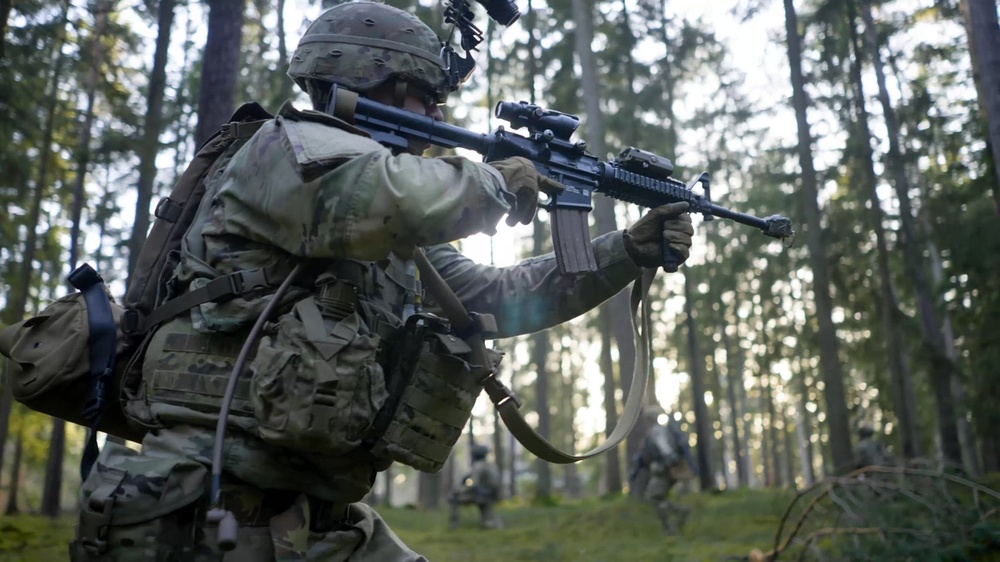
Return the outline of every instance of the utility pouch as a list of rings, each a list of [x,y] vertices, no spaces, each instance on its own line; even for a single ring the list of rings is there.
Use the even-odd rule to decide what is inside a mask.
[[[474,365],[469,363],[472,349],[465,341],[450,333],[448,321],[431,314],[421,313],[409,317],[399,339],[397,357],[390,375],[390,399],[379,413],[370,449],[375,456],[407,465],[424,472],[434,473],[440,470],[466,427],[477,398],[483,389],[483,381],[500,360],[500,353],[488,350],[490,365]]]
[[[257,433],[267,443],[300,451],[313,451],[331,454],[346,453],[357,447],[370,429],[377,413],[388,397],[382,368],[376,360],[380,337],[369,333],[358,312],[344,299],[312,296],[298,302],[290,313],[281,316],[262,340],[251,366],[250,399],[252,410],[259,424]]]
[[[70,559],[74,562],[142,559],[157,560],[193,560],[199,501],[204,495],[208,471],[205,466],[193,460],[178,458],[156,458],[144,456],[124,446],[108,442],[98,458],[96,467],[82,484],[80,496],[80,510],[75,539],[70,544]]]

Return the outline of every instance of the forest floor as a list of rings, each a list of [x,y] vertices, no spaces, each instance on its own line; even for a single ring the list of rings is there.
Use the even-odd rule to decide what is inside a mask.
[[[389,524],[410,547],[435,562],[464,561],[595,561],[718,562],[736,556],[746,556],[753,547],[767,551],[772,545],[778,522],[791,496],[791,492],[742,490],[712,495],[691,494],[680,497],[679,502],[692,508],[691,515],[680,536],[668,536],[660,526],[651,507],[625,498],[567,501],[544,507],[506,502],[497,510],[504,523],[504,529],[490,531],[478,529],[478,512],[474,507],[462,508],[460,529],[448,531],[447,509],[425,510],[398,508],[379,510]],[[68,514],[54,521],[30,515],[0,516],[0,562],[15,562],[68,560],[66,545],[71,537],[74,518]]]

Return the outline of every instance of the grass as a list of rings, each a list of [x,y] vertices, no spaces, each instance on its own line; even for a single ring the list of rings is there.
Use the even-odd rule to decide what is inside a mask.
[[[464,561],[594,561],[718,562],[733,556],[746,556],[752,547],[767,550],[771,546],[779,518],[791,496],[788,492],[742,490],[713,495],[691,494],[677,500],[693,509],[681,536],[669,536],[664,533],[651,507],[623,498],[609,500],[589,499],[542,507],[507,502],[497,510],[504,522],[504,529],[489,531],[478,529],[478,511],[473,508],[463,508],[461,528],[448,531],[446,509],[424,510],[397,508],[379,510],[392,529],[412,548],[434,562]],[[72,534],[74,518],[71,514],[54,521],[38,516],[20,515],[0,518],[0,562],[67,560],[67,544]]]
[[[447,531],[447,518],[445,512],[396,509],[381,510],[383,517],[409,546],[432,561],[594,561],[717,562],[733,556],[746,556],[752,548],[768,549],[772,545],[777,523],[791,495],[781,492],[738,491],[716,495],[688,495],[679,500],[692,508],[691,517],[680,536],[666,536],[651,507],[622,498],[611,500],[587,500],[548,507],[506,505],[497,510],[504,521],[504,530],[490,531],[477,529],[478,513],[473,507],[462,512],[462,527],[455,531]]]

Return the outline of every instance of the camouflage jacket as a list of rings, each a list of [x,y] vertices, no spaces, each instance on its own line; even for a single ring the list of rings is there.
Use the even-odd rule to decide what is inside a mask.
[[[207,190],[194,225],[184,240],[181,259],[171,283],[175,294],[202,286],[214,278],[238,270],[265,267],[284,275],[302,258],[335,269],[347,261],[373,273],[374,280],[358,297],[387,315],[401,316],[405,292],[413,287],[402,259],[415,246],[424,247],[430,261],[469,310],[495,315],[501,338],[533,332],[562,323],[602,303],[635,279],[641,271],[625,254],[621,232],[607,234],[593,241],[600,271],[585,275],[560,276],[553,254],[535,257],[508,268],[476,264],[447,243],[480,232],[491,234],[509,206],[502,177],[490,166],[459,157],[428,158],[393,153],[343,122],[322,113],[298,110],[286,103],[273,121],[267,122],[206,181]],[[379,466],[366,457],[278,454],[247,433],[235,432],[226,440],[226,471],[264,489],[293,482],[297,488],[332,501],[357,501],[367,491]],[[260,315],[269,296],[199,305],[186,320],[197,333],[212,334],[243,331]],[[206,460],[212,432],[195,427],[177,427],[178,443],[166,443],[170,432],[159,432],[156,448]],[[173,426],[207,425],[203,412],[173,417]],[[288,300],[302,299],[306,289],[295,289]]]

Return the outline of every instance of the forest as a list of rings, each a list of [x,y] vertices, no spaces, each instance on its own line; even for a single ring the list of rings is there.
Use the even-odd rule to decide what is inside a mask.
[[[940,560],[971,560],[970,543],[1000,544],[993,483],[1000,484],[1000,84],[1000,32],[996,0],[743,0],[694,6],[670,0],[518,0],[522,18],[504,29],[474,5],[485,39],[476,55],[477,71],[443,110],[450,123],[485,133],[499,124],[491,113],[498,100],[525,100],[580,117],[588,151],[605,160],[632,146],[670,158],[682,183],[707,170],[715,203],[760,217],[781,213],[795,223],[797,240],[788,246],[728,220],[696,220],[693,254],[678,273],[659,273],[650,294],[652,372],[645,400],[679,422],[689,438],[698,477],[677,490],[696,505],[717,500],[712,494],[763,493],[777,513],[760,548],[779,550],[790,529],[802,551],[851,534],[841,548],[894,548],[892,528],[918,548],[958,549]],[[0,0],[0,327],[23,321],[69,291],[65,276],[83,262],[99,270],[117,298],[123,295],[158,201],[166,196],[201,144],[244,102],[257,101],[273,114],[286,99],[306,108],[309,99],[285,74],[299,37],[313,19],[337,1],[287,0]],[[500,377],[521,397],[523,414],[542,436],[567,451],[588,451],[609,435],[623,411],[636,358],[625,291],[583,317],[543,332],[491,342],[506,354]],[[422,474],[397,464],[380,475],[369,499],[385,505],[435,510],[468,465],[472,443],[487,443],[504,483],[503,502],[538,509],[627,496],[629,465],[650,425],[641,422],[622,445],[596,459],[558,466],[535,459],[512,438],[487,400],[481,396],[467,433],[440,474]],[[76,507],[85,428],[29,410],[3,385],[0,416],[0,519],[23,514],[65,519]],[[455,242],[459,249],[480,263],[508,265],[552,250],[549,216],[541,211],[533,223]],[[856,474],[857,429],[869,423],[897,461],[894,469]],[[641,216],[642,208],[598,196],[591,217],[592,234],[621,230]],[[452,33],[437,0],[386,0],[419,16],[445,39]],[[953,508],[951,524],[924,532],[930,521],[902,526],[907,500],[936,513]],[[870,502],[891,496],[899,502],[872,512]]]

